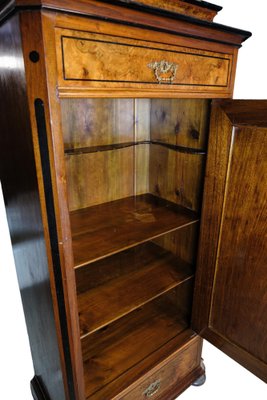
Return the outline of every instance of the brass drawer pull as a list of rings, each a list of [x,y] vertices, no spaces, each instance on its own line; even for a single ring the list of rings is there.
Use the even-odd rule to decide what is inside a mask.
[[[148,67],[152,69],[159,84],[160,83],[172,83],[175,78],[178,66],[177,64],[173,63],[171,63],[165,60],[162,60],[158,62],[153,62],[149,64],[148,63]]]
[[[160,388],[161,383],[160,380],[158,380],[149,385],[149,387],[144,391],[144,395],[149,398],[153,396],[153,395],[157,393]]]

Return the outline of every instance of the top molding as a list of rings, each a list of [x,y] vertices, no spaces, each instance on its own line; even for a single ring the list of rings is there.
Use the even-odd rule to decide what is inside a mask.
[[[171,12],[189,16],[190,17],[201,19],[201,20],[212,21],[217,14],[222,8],[222,7],[203,1],[197,0],[167,0],[169,1],[161,0],[121,0],[122,3],[139,4],[148,7],[152,7],[159,10],[166,10]]]
[[[160,31],[177,34],[193,38],[201,39],[226,44],[237,47],[240,47],[242,43],[251,36],[250,32],[238,29],[215,23],[210,21],[161,8],[155,6],[156,3],[167,3],[162,0],[114,0],[107,1],[93,0],[10,0],[0,1],[0,22],[1,22],[18,11],[38,9],[48,10],[88,16],[99,19],[112,21],[114,22],[153,29]],[[193,0],[169,0],[168,4],[180,4],[192,6],[194,10],[199,9],[217,12],[218,7],[210,3]],[[217,10],[210,10],[215,7]],[[127,7],[127,12],[124,11]]]

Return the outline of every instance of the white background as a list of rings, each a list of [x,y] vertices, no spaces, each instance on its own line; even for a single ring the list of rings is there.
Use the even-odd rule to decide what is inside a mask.
[[[32,400],[29,388],[29,382],[34,375],[25,325],[10,244],[2,197],[0,195],[0,314],[1,318],[0,339],[0,400]],[[262,99],[267,97],[267,24],[266,20],[267,12],[267,2],[263,0],[213,0],[224,8],[215,19],[216,22],[252,31],[254,36],[248,40],[240,51],[234,98],[245,98]],[[267,386],[261,381],[208,343],[204,343],[203,355],[207,370],[207,383],[200,388],[192,387],[180,396],[178,400],[209,400],[214,399],[219,400],[232,399],[253,400],[267,400]]]

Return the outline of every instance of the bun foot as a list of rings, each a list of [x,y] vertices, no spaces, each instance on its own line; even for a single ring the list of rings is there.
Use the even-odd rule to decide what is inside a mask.
[[[192,383],[192,386],[199,387],[197,386],[202,386],[206,381],[205,365],[202,359],[201,364],[201,366],[203,370],[203,375],[202,375]]]
[[[205,383],[206,379],[206,375],[204,372],[204,374],[197,379],[197,380],[192,383],[192,386],[197,386],[195,387],[201,386]]]

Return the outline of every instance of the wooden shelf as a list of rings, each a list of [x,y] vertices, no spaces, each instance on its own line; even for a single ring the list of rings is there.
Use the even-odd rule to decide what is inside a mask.
[[[205,155],[206,151],[202,149],[193,148],[174,144],[157,140],[141,140],[143,141],[133,142],[115,143],[107,145],[102,145],[82,147],[65,149],[65,154],[68,156],[79,155],[83,154],[100,152],[116,150],[140,145],[149,145],[151,144],[156,145],[184,153],[195,154]]]
[[[115,143],[107,145],[101,145],[84,147],[74,148],[70,148],[65,150],[65,154],[70,156],[73,155],[78,155],[82,154],[99,152],[116,150],[118,149],[122,149],[128,147],[136,146],[142,144],[148,144],[151,142],[147,141],[142,141],[136,142],[130,141],[132,142],[116,143]]]
[[[196,222],[200,219],[194,212],[149,194],[144,195],[133,196],[119,200],[75,211],[70,213],[70,217],[72,232],[74,260],[75,267],[79,267],[147,241],[161,235],[175,230]]]
[[[78,303],[81,334],[82,337],[118,319],[162,294],[193,277],[193,271],[192,266],[179,259],[169,252],[152,243],[148,243],[127,251],[128,261],[129,267],[125,264],[125,270],[123,275],[109,280],[103,284],[92,289],[85,291],[78,296]],[[120,263],[124,255],[119,254],[105,260],[107,269],[112,266]],[[93,264],[88,272],[92,272],[92,278],[94,277]],[[90,280],[90,274],[86,274],[85,279]]]
[[[188,324],[183,318],[179,310],[169,298],[159,298],[154,301],[128,315],[103,329],[96,332],[82,340],[82,346],[84,366],[86,398],[97,399],[112,398],[131,383],[175,351],[194,336],[193,332],[187,328]]]

